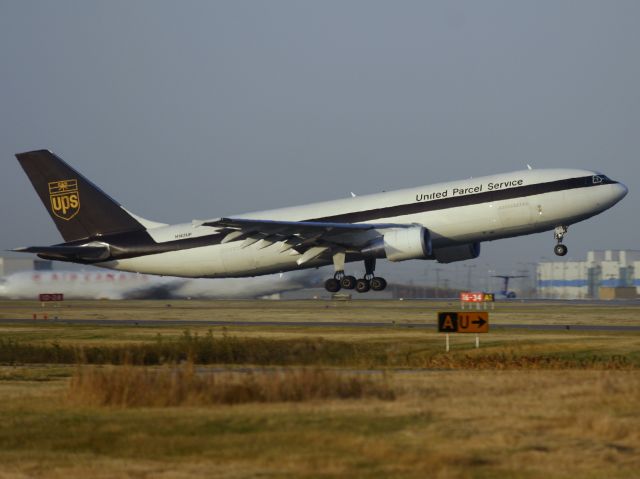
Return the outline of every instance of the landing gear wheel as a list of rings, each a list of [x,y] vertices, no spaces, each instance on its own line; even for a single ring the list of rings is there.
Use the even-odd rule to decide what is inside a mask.
[[[569,227],[562,225],[555,227],[554,234],[554,238],[556,239],[557,243],[554,249],[554,253],[558,256],[565,256],[568,250],[567,247],[562,244],[563,240],[567,233]]]
[[[341,288],[340,281],[334,278],[330,278],[325,281],[325,289],[329,292],[334,293],[339,292]]]
[[[344,289],[351,290],[355,288],[356,286],[356,278],[353,276],[343,276],[343,277],[340,282],[341,287]]]
[[[554,248],[554,253],[558,256],[564,256],[567,254],[568,250],[568,248],[563,244],[557,244]]]
[[[381,277],[375,277],[370,281],[371,289],[374,291],[380,291],[384,290],[387,286],[387,283],[385,279]]]
[[[369,291],[371,287],[370,282],[369,280],[363,278],[356,280],[356,283],[355,288],[358,293],[365,293]]]

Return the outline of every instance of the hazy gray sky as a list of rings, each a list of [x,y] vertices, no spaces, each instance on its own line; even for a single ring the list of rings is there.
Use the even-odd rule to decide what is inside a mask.
[[[1,248],[59,242],[60,237],[12,154],[36,148],[52,149],[131,210],[150,219],[173,222],[224,215],[379,191],[524,168],[527,162],[535,167],[576,167],[600,170],[628,185],[631,194],[611,211],[573,227],[568,235],[569,257],[580,259],[589,249],[640,248],[637,195],[640,190],[640,1],[299,1],[108,1],[0,1],[0,60]],[[508,272],[554,254],[552,233],[484,244],[477,271],[493,268]],[[414,262],[388,275],[423,275],[434,263]]]

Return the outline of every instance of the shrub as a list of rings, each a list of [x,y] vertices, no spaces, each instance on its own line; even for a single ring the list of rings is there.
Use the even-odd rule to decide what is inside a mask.
[[[314,400],[374,398],[385,400],[394,400],[396,395],[386,376],[380,377],[358,375],[316,368],[273,370],[254,370],[247,372],[196,372],[192,362],[177,366],[166,366],[159,368],[129,365],[100,367],[92,366],[79,366],[71,379],[68,399],[75,404],[94,406],[135,407],[162,407],[186,405],[199,406],[256,402],[298,402]]]

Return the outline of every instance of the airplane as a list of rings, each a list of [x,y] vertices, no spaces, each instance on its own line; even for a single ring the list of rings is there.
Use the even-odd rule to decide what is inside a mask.
[[[165,277],[126,272],[72,271],[53,270],[51,271],[27,271],[17,272],[0,279],[0,298],[13,299],[37,299],[40,293],[62,293],[65,299],[221,299],[238,299],[271,297],[280,293],[314,286],[318,284],[320,272],[314,271],[298,271],[252,278],[221,278],[217,279]]]
[[[509,280],[516,278],[522,278],[527,277],[522,275],[495,275],[492,277],[503,279],[503,286],[501,290],[493,293],[495,298],[506,299],[514,299],[518,296],[515,291],[509,291]]]
[[[448,263],[478,258],[482,242],[554,230],[555,254],[565,256],[568,248],[563,243],[569,226],[603,212],[620,201],[628,192],[626,186],[598,172],[579,169],[531,169],[317,203],[170,225],[145,219],[129,211],[53,153],[46,149],[16,154],[17,158],[64,239],[63,244],[23,247],[13,251],[34,253],[42,258],[94,265],[123,271],[187,277],[247,277],[333,264],[334,275],[325,281],[327,291],[334,293],[342,288],[359,292],[380,291],[386,287],[386,280],[375,275],[376,260],[384,258],[392,262],[419,259]],[[345,273],[345,264],[362,260],[365,271],[361,278]]]

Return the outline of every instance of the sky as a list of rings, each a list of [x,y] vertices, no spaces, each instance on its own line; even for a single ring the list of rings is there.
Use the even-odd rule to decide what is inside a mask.
[[[569,167],[598,170],[627,184],[630,193],[619,205],[599,216],[571,227],[566,240],[570,259],[580,260],[592,249],[640,249],[636,199],[640,188],[640,2],[634,1],[372,1],[108,1],[0,1],[0,249],[62,241],[13,154],[42,147],[54,151],[133,212],[150,219],[173,223],[279,207],[427,184],[527,168]],[[554,255],[552,232],[483,244],[480,258],[465,265],[440,266],[424,260],[378,267],[390,280],[420,282],[470,273],[480,282],[492,271],[511,274]]]

